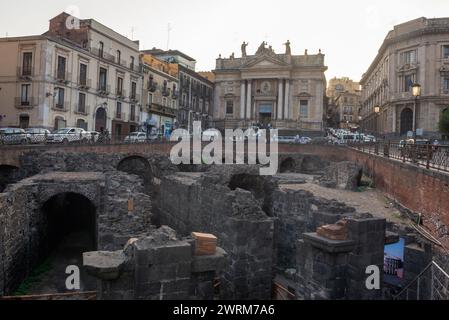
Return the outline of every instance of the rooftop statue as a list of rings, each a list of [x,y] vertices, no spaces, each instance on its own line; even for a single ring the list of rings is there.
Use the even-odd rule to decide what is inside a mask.
[[[291,44],[289,40],[287,40],[287,41],[284,45],[286,46],[286,50],[285,54],[287,55],[291,55]]]
[[[241,47],[242,55],[242,57],[246,57],[247,55],[246,49],[248,45],[249,44],[244,41]]]

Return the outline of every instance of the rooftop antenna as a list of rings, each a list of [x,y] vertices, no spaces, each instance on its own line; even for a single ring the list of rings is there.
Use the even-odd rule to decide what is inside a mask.
[[[168,23],[167,30],[167,50],[169,50],[170,46],[170,36],[172,29],[171,25],[172,24]]]

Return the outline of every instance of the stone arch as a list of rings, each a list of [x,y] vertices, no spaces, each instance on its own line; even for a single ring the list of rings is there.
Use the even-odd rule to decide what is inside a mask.
[[[295,172],[296,167],[296,163],[294,159],[290,157],[288,157],[281,162],[280,169],[280,173],[288,173]]]
[[[413,110],[407,107],[402,110],[400,116],[400,131],[401,135],[406,135],[409,131],[413,131]]]
[[[73,192],[61,192],[52,196],[40,204],[40,222],[37,226],[38,232],[35,257],[32,260],[36,265],[44,261],[49,261],[52,269],[48,271],[48,277],[50,281],[44,281],[49,283],[44,283],[45,287],[50,286],[50,291],[57,290],[60,283],[64,284],[66,279],[65,268],[69,265],[76,265],[80,267],[81,271],[81,290],[86,291],[96,289],[95,279],[91,278],[82,268],[82,253],[98,250],[98,245],[97,208],[93,201],[81,193]]]
[[[65,117],[60,115],[56,115],[54,118],[54,130],[62,129],[66,127],[67,127],[67,123]]]
[[[107,121],[107,108],[103,106],[99,106],[96,110],[94,114],[94,127],[95,131],[99,132],[108,130]]]
[[[21,169],[15,166],[11,165],[0,164],[0,193],[4,191],[4,190],[8,184],[14,183],[19,181],[21,177],[20,170]]]
[[[152,189],[154,174],[152,167],[148,160],[144,157],[140,155],[131,155],[124,158],[119,162],[117,166],[117,170],[120,171],[139,176],[143,178],[144,182],[145,189],[148,194],[152,192]]]

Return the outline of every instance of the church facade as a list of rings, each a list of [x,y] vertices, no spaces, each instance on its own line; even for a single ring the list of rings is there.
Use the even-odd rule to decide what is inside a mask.
[[[228,59],[220,57],[216,60],[215,79],[214,113],[215,127],[219,129],[226,129],[247,128],[256,125],[297,133],[302,132],[323,132],[323,119],[326,84],[325,72],[327,68],[324,63],[324,55],[320,52],[315,55],[309,55],[306,50],[305,55],[292,55],[289,41],[285,44],[286,49],[284,54],[277,54],[264,41],[254,55],[246,55],[247,43],[242,44],[242,54],[240,58],[236,58],[233,53]]]

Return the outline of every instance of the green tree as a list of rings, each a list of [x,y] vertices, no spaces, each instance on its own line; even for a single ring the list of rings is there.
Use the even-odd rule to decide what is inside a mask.
[[[449,108],[446,108],[442,113],[441,118],[439,124],[439,128],[440,132],[446,135],[448,135],[449,133]]]

